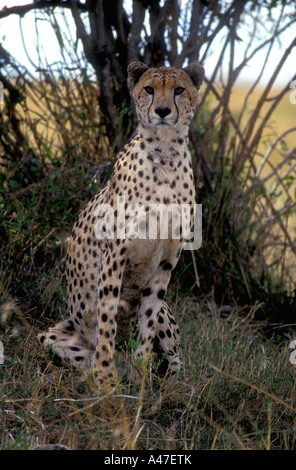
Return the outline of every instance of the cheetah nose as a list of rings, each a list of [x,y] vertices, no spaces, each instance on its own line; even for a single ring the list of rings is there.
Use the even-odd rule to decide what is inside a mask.
[[[157,114],[163,119],[169,114],[171,113],[171,109],[167,107],[158,107],[155,109],[155,113]]]

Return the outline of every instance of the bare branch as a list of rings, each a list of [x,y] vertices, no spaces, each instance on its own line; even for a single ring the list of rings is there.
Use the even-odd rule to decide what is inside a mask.
[[[50,0],[52,1],[44,0],[39,0],[36,2],[25,5],[10,7],[5,7],[0,10],[0,19],[8,16],[14,14],[16,14],[22,17],[30,11],[38,9],[42,9],[51,7],[53,8],[58,7],[67,8],[71,8],[71,0]],[[79,10],[83,11],[87,11],[87,7],[86,4],[82,3],[78,0],[75,1],[76,5]]]
[[[199,48],[196,43],[197,41],[200,24],[201,4],[200,0],[194,0],[193,3],[192,14],[190,28],[190,32],[189,41],[188,46],[187,44],[188,49],[192,49],[188,55],[188,59],[189,63],[192,63],[198,60],[199,54]],[[195,48],[191,47],[195,45]]]
[[[266,99],[284,63],[294,47],[296,46],[296,39],[293,40],[285,51],[266,87],[265,88],[251,117],[247,126],[245,134],[245,140],[246,142],[250,141],[251,136],[253,132],[255,122],[257,121],[259,114]],[[277,97],[277,99],[273,102],[257,130],[255,135],[250,144],[249,148],[255,148],[259,141],[263,130],[266,124],[274,110],[280,101],[282,97],[287,91],[290,85],[287,85]],[[248,152],[244,152],[243,149],[239,149],[238,153],[241,164],[245,162],[248,157]]]
[[[180,13],[179,5],[177,0],[173,0],[171,3],[171,16],[169,32],[170,54],[169,52],[170,59],[170,63],[175,66],[177,66],[178,56],[178,42],[177,44],[178,36],[178,25],[179,21]]]
[[[98,0],[90,11],[90,22],[92,34],[90,38],[87,33],[76,4],[74,0],[70,0],[72,6],[71,10],[76,26],[78,36],[82,41],[86,57],[93,66],[97,76],[100,87],[100,100],[101,110],[106,120],[107,131],[111,138],[113,137],[118,123],[118,118],[114,106],[111,82],[110,63],[108,55],[106,53],[107,46],[106,42],[104,22],[104,13],[102,0]]]
[[[270,146],[268,150],[264,156],[262,161],[259,167],[256,172],[256,177],[258,178],[266,162],[269,158],[272,152],[276,147],[279,141],[280,141],[287,135],[292,132],[296,132],[296,126],[292,128],[287,130],[278,136],[275,140]],[[284,158],[280,163],[281,166],[285,163],[286,158]],[[291,158],[291,155],[290,154],[288,160],[292,159]]]

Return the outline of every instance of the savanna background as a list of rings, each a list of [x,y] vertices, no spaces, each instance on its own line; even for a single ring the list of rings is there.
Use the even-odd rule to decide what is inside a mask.
[[[283,0],[129,0],[37,0],[33,1],[0,2],[0,79],[3,91],[0,110],[0,339],[4,352],[0,365],[0,449],[108,449],[134,450],[151,449],[181,450],[212,449],[296,449],[295,363],[291,341],[296,337],[295,256],[296,145],[295,40],[296,7],[293,1]],[[167,297],[181,328],[181,344],[184,368],[177,378],[155,376],[148,370],[141,384],[121,380],[111,396],[100,395],[91,377],[83,381],[78,371],[56,366],[49,354],[40,349],[36,340],[36,334],[67,316],[66,290],[64,268],[67,239],[79,211],[110,176],[117,152],[135,130],[136,121],[126,82],[127,64],[138,59],[150,66],[168,65],[181,67],[195,61],[203,62],[207,76],[200,92],[200,103],[190,130],[190,142],[198,202],[203,205],[203,244],[197,252],[185,251],[174,272]]]

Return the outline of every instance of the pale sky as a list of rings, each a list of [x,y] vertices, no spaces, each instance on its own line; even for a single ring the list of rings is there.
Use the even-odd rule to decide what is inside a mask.
[[[8,17],[0,20],[0,43],[22,64],[26,66],[32,71],[35,69],[34,64],[38,65],[38,59],[35,47],[37,39],[35,24],[35,13],[31,12],[26,14],[21,21],[27,51],[31,55],[29,60],[27,56],[22,41],[20,25],[20,19],[18,15],[11,15]],[[51,27],[43,18],[42,14],[37,12],[36,15],[38,19],[40,43],[49,64],[61,60],[59,45],[56,36]],[[296,48],[287,60],[283,70],[277,81],[278,85],[282,86],[286,85],[296,78]],[[275,46],[272,62],[268,64],[265,77],[269,77],[280,58],[283,52],[292,40],[291,30],[287,33],[282,35],[282,43]],[[247,76],[240,76],[241,80],[249,81],[255,78],[260,70],[264,59],[264,54],[257,54],[247,70]],[[210,76],[217,59],[217,55],[214,51],[206,60],[204,64],[206,72]],[[0,10],[5,6],[10,7],[14,5],[25,5],[32,2],[29,0],[0,0]],[[73,40],[76,40],[75,28],[70,11],[66,10],[66,14],[70,27]],[[237,56],[238,62],[243,54],[244,41],[241,41],[242,44],[238,43]],[[63,24],[63,19],[56,8],[56,17],[60,24]],[[219,39],[217,39],[217,49],[219,46]],[[78,47],[82,47],[80,41]],[[244,38],[242,30],[242,40]]]

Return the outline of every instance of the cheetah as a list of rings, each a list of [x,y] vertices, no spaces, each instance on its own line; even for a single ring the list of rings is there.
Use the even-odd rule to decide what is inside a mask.
[[[154,217],[154,236],[147,236],[148,217],[152,212],[149,208],[190,205],[190,224],[194,216],[195,192],[190,152],[188,145],[188,130],[197,105],[198,91],[204,79],[204,68],[200,63],[191,64],[183,69],[171,67],[150,68],[140,62],[132,62],[127,69],[130,89],[134,100],[138,119],[138,126],[135,134],[118,154],[111,176],[104,188],[98,192],[81,212],[74,226],[68,245],[66,260],[67,291],[70,318],[59,323],[37,337],[44,347],[49,347],[63,360],[69,360],[74,366],[84,368],[91,367],[100,387],[115,385],[117,378],[117,369],[115,363],[115,351],[134,337],[134,358],[145,365],[153,352],[161,353],[165,358],[169,372],[176,373],[182,366],[179,350],[179,328],[168,305],[164,299],[172,272],[177,263],[185,240],[179,227],[179,238],[172,235],[173,215],[167,218],[169,228],[167,237],[160,237],[161,221],[159,213]],[[137,224],[138,231],[132,229]]]

